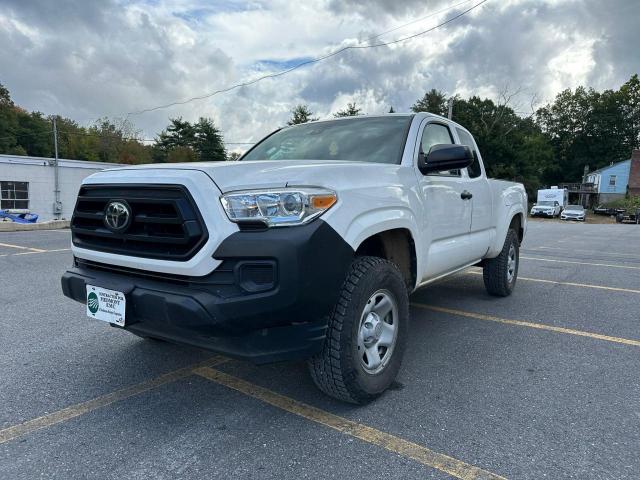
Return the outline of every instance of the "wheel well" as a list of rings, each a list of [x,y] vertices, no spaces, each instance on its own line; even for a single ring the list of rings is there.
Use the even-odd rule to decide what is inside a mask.
[[[404,279],[408,289],[412,291],[415,286],[417,273],[415,244],[409,230],[405,229],[393,229],[377,233],[369,237],[362,242],[356,251],[356,256],[373,256],[383,258],[397,265]]]
[[[509,226],[509,229],[513,229],[516,231],[518,238],[520,244],[521,244],[523,239],[524,233],[522,218],[522,214],[518,212],[512,219]]]

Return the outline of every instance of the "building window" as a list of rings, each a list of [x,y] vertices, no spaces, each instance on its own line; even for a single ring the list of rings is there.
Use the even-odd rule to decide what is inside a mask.
[[[609,178],[609,186],[616,186],[616,175],[611,175]]]
[[[28,182],[0,181],[0,209],[4,210],[11,209],[29,209],[29,194],[28,189],[29,185]]]

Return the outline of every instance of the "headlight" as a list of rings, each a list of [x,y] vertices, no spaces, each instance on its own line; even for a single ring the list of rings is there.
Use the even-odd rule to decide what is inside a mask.
[[[222,204],[230,220],[234,222],[253,222],[258,221],[263,222],[268,226],[287,226],[304,224],[319,216],[336,203],[337,197],[335,192],[328,190],[316,188],[288,188],[284,189],[247,191],[227,194],[221,197]]]

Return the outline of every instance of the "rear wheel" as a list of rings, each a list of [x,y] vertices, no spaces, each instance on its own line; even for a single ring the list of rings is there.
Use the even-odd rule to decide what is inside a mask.
[[[497,257],[485,261],[483,269],[483,276],[485,287],[488,293],[495,296],[507,296],[511,294],[516,283],[519,264],[519,243],[517,234],[514,229],[509,229],[502,250]]]
[[[408,293],[403,279],[397,267],[392,263],[378,257],[359,257],[353,261],[347,278],[342,288],[338,302],[330,319],[325,343],[322,351],[309,360],[310,373],[316,385],[325,393],[335,398],[352,403],[363,404],[375,399],[391,385],[399,370],[405,348],[408,325]]]

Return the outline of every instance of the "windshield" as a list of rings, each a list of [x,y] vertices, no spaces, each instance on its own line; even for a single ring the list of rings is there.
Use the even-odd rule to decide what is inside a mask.
[[[554,203],[550,201],[540,201],[542,202],[538,202],[537,206],[554,206]]]
[[[579,205],[568,205],[566,208],[566,210],[583,210],[583,207]]]
[[[399,164],[402,156],[412,116],[387,116],[383,117],[368,117],[320,122],[312,122],[282,129],[268,137],[248,152],[241,160],[333,160]]]

